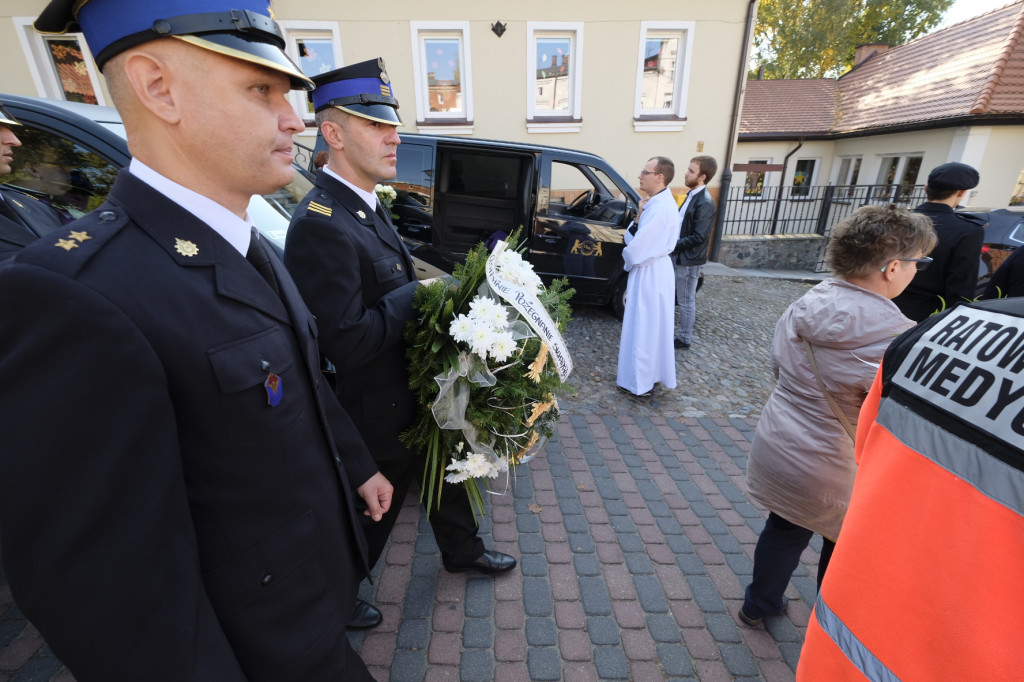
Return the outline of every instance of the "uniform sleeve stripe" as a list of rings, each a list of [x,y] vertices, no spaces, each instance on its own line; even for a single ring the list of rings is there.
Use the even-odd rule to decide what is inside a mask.
[[[871,682],[900,682],[899,678],[880,661],[853,633],[846,625],[826,604],[820,594],[815,602],[814,615],[818,624],[826,634],[830,638],[857,669]]]

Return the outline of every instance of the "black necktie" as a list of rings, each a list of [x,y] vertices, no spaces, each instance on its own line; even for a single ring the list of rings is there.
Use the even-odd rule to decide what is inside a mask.
[[[281,292],[276,276],[271,265],[270,260],[263,245],[258,237],[256,230],[253,228],[251,234],[250,244],[245,258],[254,266],[257,271],[267,282],[274,291],[280,297]]]
[[[388,211],[385,210],[382,204],[378,203],[376,207],[376,215],[381,218],[388,227],[393,227]]]

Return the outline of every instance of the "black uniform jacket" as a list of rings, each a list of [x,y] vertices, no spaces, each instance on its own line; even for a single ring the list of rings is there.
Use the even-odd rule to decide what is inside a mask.
[[[5,570],[16,602],[80,682],[92,680],[333,680],[366,678],[346,639],[345,623],[366,568],[364,543],[355,515],[352,490],[377,471],[357,432],[320,375],[314,322],[280,261],[271,256],[283,293],[280,299],[247,261],[208,226],[126,171],[121,173],[106,204],[63,229],[38,240],[0,268],[0,405],[5,435],[0,466],[0,536]],[[270,371],[280,377],[282,400],[270,407],[264,383]]]
[[[680,236],[673,254],[673,263],[686,266],[702,265],[707,262],[708,242],[713,225],[713,219],[715,212],[715,205],[706,188],[696,194],[687,206],[680,223]]]
[[[4,208],[0,208],[0,262],[11,257],[25,246],[39,237],[61,227],[63,223],[54,209],[30,196],[6,187],[0,187],[0,193],[3,206],[14,214],[13,218],[6,215]]]
[[[975,299],[981,250],[984,238],[984,221],[972,215],[955,212],[951,206],[936,202],[926,202],[913,210],[930,217],[938,237],[937,245],[929,255],[934,259],[926,270],[917,273],[904,291],[893,300],[907,318],[920,322],[937,311],[954,307],[960,303]]]
[[[379,461],[393,461],[413,456],[396,438],[415,418],[416,404],[410,391],[403,335],[407,323],[414,314],[412,304],[417,283],[410,254],[389,222],[369,209],[365,201],[347,186],[322,171],[317,175],[315,186],[295,211],[286,242],[285,262],[319,325],[321,350],[337,369],[337,395],[359,428],[372,454]]]

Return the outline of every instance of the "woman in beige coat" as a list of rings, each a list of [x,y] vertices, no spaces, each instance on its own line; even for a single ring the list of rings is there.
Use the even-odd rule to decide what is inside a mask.
[[[755,550],[753,576],[738,616],[749,625],[758,625],[765,616],[777,615],[785,609],[784,590],[814,532],[824,537],[818,572],[819,587],[841,527],[856,473],[853,439],[835,410],[854,428],[858,412],[872,382],[884,350],[897,335],[915,325],[891,302],[931,260],[923,257],[934,247],[936,237],[928,217],[893,207],[864,206],[834,228],[826,258],[834,276],[817,285],[790,306],[777,323],[773,340],[773,369],[778,381],[763,410],[751,447],[747,473],[748,495],[770,511]],[[812,357],[822,384],[834,401],[831,406],[812,368]]]

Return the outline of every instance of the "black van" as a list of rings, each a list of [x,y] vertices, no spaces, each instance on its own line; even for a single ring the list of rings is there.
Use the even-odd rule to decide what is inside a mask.
[[[395,225],[414,256],[449,273],[477,242],[500,238],[522,225],[527,247],[524,255],[544,281],[565,276],[576,290],[575,303],[610,304],[620,318],[626,279],[622,266],[623,232],[637,212],[639,198],[636,192],[601,156],[550,146],[405,133],[398,149],[397,177],[389,183],[398,193],[392,209]],[[325,147],[319,138],[316,152]]]

